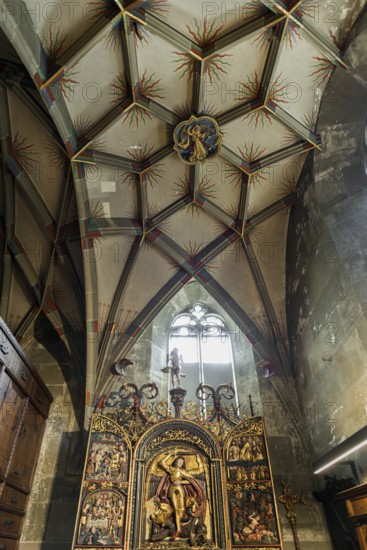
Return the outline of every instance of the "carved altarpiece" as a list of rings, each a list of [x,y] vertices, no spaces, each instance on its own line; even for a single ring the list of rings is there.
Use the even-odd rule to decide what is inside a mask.
[[[110,550],[182,550],[192,548],[206,548],[215,550],[240,549],[276,550],[282,548],[264,425],[262,417],[239,419],[236,414],[221,406],[221,397],[230,398],[232,388],[225,384],[215,389],[204,384],[198,388],[197,397],[206,403],[205,416],[198,405],[190,402],[184,407],[173,400],[177,417],[172,417],[167,402],[142,405],[143,396],[149,400],[158,396],[155,384],[146,384],[141,389],[132,384],[124,384],[119,395],[134,401],[125,409],[105,410],[93,416],[91,426],[73,545],[75,550],[104,548]],[[215,406],[210,407],[207,403],[209,396]]]

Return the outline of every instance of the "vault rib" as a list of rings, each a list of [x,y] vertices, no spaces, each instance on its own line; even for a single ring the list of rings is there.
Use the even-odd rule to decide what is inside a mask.
[[[13,265],[12,256],[8,252],[6,243],[4,247],[3,260],[3,266],[1,294],[0,311],[0,315],[5,321],[8,317],[9,306],[11,286],[12,281]]]
[[[264,107],[266,95],[271,83],[271,77],[275,64],[280,45],[280,41],[284,24],[281,22],[272,29],[272,36],[267,54],[256,97],[246,102],[241,103],[225,111],[218,116],[217,119],[219,125],[224,125],[259,109]]]
[[[288,11],[284,6],[283,2],[279,2],[278,0],[260,0],[263,5],[275,13],[287,15]]]
[[[291,374],[290,363],[287,351],[285,348],[283,338],[279,330],[279,324],[263,275],[254,251],[249,237],[247,236],[242,241],[245,254],[257,289],[262,301],[269,325],[275,341],[275,346],[278,351],[281,362],[286,376],[291,380]]]
[[[72,168],[74,181],[74,185],[77,201],[80,227],[81,245],[83,253],[83,260],[85,284],[86,316],[86,330],[87,348],[86,371],[86,392],[93,396],[95,390],[96,374],[95,367],[98,360],[98,333],[99,329],[98,316],[98,284],[96,268],[96,261],[93,240],[85,234],[85,228],[84,223],[91,215],[88,197],[88,193],[83,166],[78,163],[73,163]],[[84,423],[89,426],[90,415],[91,411],[88,407],[88,400],[86,404]]]
[[[59,134],[55,130],[52,124],[49,114],[42,109],[41,105],[38,104],[32,96],[17,83],[11,85],[6,81],[6,85],[23,104],[25,104],[32,113],[37,119],[47,132],[55,141],[66,156],[64,145],[61,141]]]
[[[120,116],[134,105],[128,97],[126,99],[114,107],[106,113],[89,128],[87,130],[82,137],[81,145],[79,145],[79,150],[75,151],[71,160],[75,161],[84,158],[90,159],[89,156],[83,158],[83,153],[90,156],[89,149],[86,154],[86,151],[93,143],[97,139],[104,133],[110,129],[119,120]]]
[[[186,194],[172,203],[156,215],[149,219],[149,223],[147,229],[150,231],[154,229],[161,223],[168,219],[171,216],[186,206],[192,203],[192,198],[191,194]]]
[[[197,194],[197,200],[204,211],[211,215],[221,222],[230,229],[237,232],[236,221],[228,213],[215,203],[201,194]]]
[[[295,118],[289,113],[284,110],[280,105],[270,101],[267,101],[265,107],[275,118],[279,120],[289,128],[296,134],[302,138],[313,146],[319,149],[321,146],[321,139],[319,135],[315,134],[309,129],[305,127],[302,123]]]
[[[264,28],[268,28],[277,24],[285,18],[285,16],[280,14],[274,14],[273,12],[269,11],[229,31],[215,40],[215,42],[207,45],[203,50],[204,57],[211,55],[215,52],[224,51],[232,47],[245,38],[249,38],[253,34]]]
[[[258,339],[259,330],[251,319],[237,304],[230,296],[213,278],[205,269],[204,265],[196,255],[190,263],[188,254],[170,238],[158,231],[152,240],[164,253],[178,264],[178,270],[175,276],[165,284],[155,297],[150,301],[136,317],[116,344],[111,353],[111,362],[117,360],[118,356],[127,354],[134,344],[138,335],[148,326],[151,321],[173,295],[193,277],[197,278],[200,283],[219,301],[236,322],[256,348],[263,357],[273,357],[274,350],[266,347],[262,341]],[[225,233],[205,248],[205,258],[209,260],[234,242],[227,239]],[[99,375],[98,383],[100,387],[105,381]],[[192,265],[193,261],[197,264],[195,269]],[[239,237],[232,232],[235,239]]]
[[[46,271],[46,275],[44,283],[44,289],[41,298],[41,307],[43,311],[47,312],[49,308],[48,302],[51,297],[57,308],[57,312],[53,311],[51,319],[56,329],[62,329],[62,334],[61,339],[66,340],[68,349],[73,351],[74,355],[69,354],[76,359],[75,363],[80,369],[83,361],[80,350],[80,346],[76,345],[70,335],[69,329],[65,327],[64,318],[61,308],[55,303],[52,286],[52,281],[56,268],[56,256],[61,257],[58,253],[59,247],[54,246],[49,259]],[[55,244],[57,242],[67,217],[71,198],[72,186],[71,170],[69,169],[66,178],[66,183],[60,207],[55,238]],[[75,291],[76,298],[76,302],[79,306],[79,315],[83,320],[83,314],[80,306],[82,305],[78,299],[78,286],[80,290],[79,278],[77,278],[75,271],[71,270],[73,287]],[[76,289],[73,285],[77,283]]]
[[[39,315],[40,309],[38,304],[33,304],[23,318],[19,323],[17,327],[12,331],[16,339],[20,342],[24,336],[27,330],[35,319]]]
[[[237,119],[257,110],[262,108],[263,104],[259,98],[256,98],[251,100],[237,105],[223,112],[216,117],[217,122],[221,126],[229,123]]]
[[[176,274],[166,283],[163,286],[159,292],[140,313],[135,318],[126,329],[119,340],[111,351],[110,361],[111,365],[119,357],[127,355],[135,343],[137,337],[146,327],[155,316],[164,306],[186,283],[191,278],[187,276],[186,270],[178,268]],[[107,370],[100,369],[97,381],[97,386],[102,394],[106,386],[109,382],[109,374]]]
[[[245,235],[251,228],[251,230],[255,227],[286,208],[287,207],[287,203],[291,202],[295,199],[295,195],[296,194],[292,193],[272,203],[266,207],[256,214],[245,220],[245,227],[244,231]]]
[[[241,225],[241,233],[243,236],[245,227],[248,210],[249,201],[250,195],[250,191],[249,186],[250,180],[248,175],[244,174],[242,176],[241,189],[239,205],[239,222]]]
[[[139,81],[139,73],[134,31],[131,26],[134,22],[124,13],[123,20],[123,24],[124,32],[122,36],[122,46],[124,66],[128,84],[129,84],[131,96],[135,102],[137,95],[137,89]]]
[[[12,10],[7,9],[9,5],[6,0],[0,0],[1,13],[7,15],[0,18],[0,26],[11,43],[16,41],[16,49],[19,56],[28,70],[38,89],[46,79],[47,61],[47,57],[43,47],[34,29],[32,18],[25,6],[23,0],[12,0]]]
[[[18,185],[22,191],[23,195],[32,206],[33,215],[41,230],[46,230],[51,239],[54,239],[55,222],[50,213],[41,196],[30,178],[19,163],[14,157],[12,148],[13,141],[11,131],[9,108],[6,88],[0,81],[0,126],[2,145],[3,159],[12,173]]]
[[[48,80],[44,85],[48,85],[54,78],[60,69],[60,67],[63,67],[67,65],[74,65],[96,45],[101,39],[108,29],[111,29],[118,24],[118,22],[122,20],[122,15],[117,7],[115,13],[111,14],[109,19],[107,21],[101,18],[99,19],[90,27],[58,57],[55,61],[55,65],[59,65],[53,74],[51,74]]]
[[[134,160],[130,158],[126,158],[100,151],[88,149],[83,152],[74,162],[97,164],[102,164],[107,166],[111,166],[136,173],[140,172],[140,165]]]
[[[41,303],[40,293],[42,285],[39,277],[22,244],[15,235],[15,188],[13,178],[9,175],[12,174],[15,181],[21,176],[20,180],[28,184],[33,186],[33,184],[12,157],[12,141],[10,119],[7,91],[4,85],[0,82],[0,127],[2,142],[2,149],[3,159],[8,169],[4,175],[4,180],[5,202],[7,214],[6,225],[6,244],[16,263],[32,290],[38,303]],[[31,200],[31,202],[35,209],[34,218],[43,232],[45,228],[43,216],[39,212],[44,213],[41,202],[36,204]],[[53,220],[45,226],[49,229],[53,227]],[[30,200],[28,189],[24,193]]]
[[[139,216],[143,231],[144,236],[146,232],[146,225],[148,217],[148,204],[147,183],[146,174],[139,174],[137,185],[137,199]]]
[[[280,47],[284,34],[286,26],[286,20],[281,20],[272,30],[272,36],[270,40],[270,44],[268,54],[266,59],[264,69],[261,78],[259,88],[259,97],[261,100],[262,105],[264,105],[272,83],[271,81],[276,62]]]
[[[143,95],[140,95],[137,99],[137,104],[148,110],[158,118],[164,122],[172,126],[176,126],[179,121],[178,115],[154,100]]]
[[[332,61],[340,66],[345,69],[349,69],[348,64],[344,60],[338,48],[332,43],[322,34],[315,28],[310,26],[308,22],[302,21],[302,24],[299,23],[299,25],[309,40],[311,42],[319,49]]]
[[[192,263],[195,269],[194,275],[199,274],[201,270],[205,269],[208,265],[208,263],[216,257],[222,252],[229,246],[240,239],[240,236],[234,231],[229,227],[225,232],[220,235],[196,254],[192,259]]]
[[[251,318],[213,277],[204,270],[200,273],[206,277],[199,279],[206,289],[221,305],[227,312],[238,326],[244,333],[261,357],[275,360],[275,351],[271,345],[269,347],[259,336],[260,331],[256,324]]]
[[[234,166],[241,170],[245,173],[250,174],[250,164],[242,157],[234,152],[223,144],[220,151],[220,156]]]
[[[289,14],[293,14],[293,12],[300,8],[304,0],[295,0],[293,3],[292,1],[288,7],[288,12]]]
[[[153,165],[159,162],[167,157],[173,153],[173,143],[171,142],[166,145],[160,149],[155,152],[147,158],[141,161],[140,168],[141,172],[145,172],[145,171],[150,169]]]
[[[192,53],[193,57],[200,59],[202,58],[202,49],[189,38],[177,30],[161,20],[153,14],[147,10],[145,13],[145,21],[148,29],[150,28],[154,30],[156,34],[173,45]]]
[[[251,175],[268,166],[276,163],[287,158],[295,155],[304,153],[310,150],[314,149],[314,147],[311,143],[307,142],[298,142],[294,144],[289,146],[288,146],[269,154],[262,157],[252,162],[250,166],[250,173]]]
[[[143,235],[143,231],[140,222],[137,220],[133,220],[129,218],[100,218],[102,219],[93,220],[94,230],[96,226],[97,227],[101,237],[115,235]],[[89,224],[87,219],[87,229]]]
[[[4,225],[4,230],[1,232],[4,240],[3,263],[2,284],[2,290],[0,306],[0,315],[6,320],[8,316],[11,288],[13,267],[13,261],[12,256],[9,252],[7,245],[8,241],[11,237],[12,228],[14,227],[15,219],[14,183],[10,181],[12,177],[10,172],[5,163],[2,163],[1,178],[2,187],[4,191],[4,214],[5,218]]]
[[[136,236],[130,249],[129,254],[126,260],[124,268],[115,291],[105,325],[103,329],[99,350],[99,355],[96,367],[96,372],[99,373],[104,365],[107,356],[109,345],[114,334],[116,323],[115,319],[117,310],[120,303],[138,256],[140,249],[141,249],[142,237]]]
[[[192,80],[192,95],[191,110],[194,115],[198,116],[202,111],[204,107],[202,87],[202,69],[203,71],[202,61],[196,60],[194,62]]]

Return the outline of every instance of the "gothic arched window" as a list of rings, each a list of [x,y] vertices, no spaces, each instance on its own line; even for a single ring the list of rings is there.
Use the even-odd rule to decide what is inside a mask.
[[[182,385],[187,389],[187,401],[191,400],[196,401],[195,393],[199,383],[206,383],[215,387],[222,383],[232,383],[237,395],[231,340],[227,325],[219,315],[210,311],[203,303],[195,303],[189,308],[177,315],[171,325],[169,340],[169,353],[177,347],[183,359],[183,366],[182,370],[185,375]]]

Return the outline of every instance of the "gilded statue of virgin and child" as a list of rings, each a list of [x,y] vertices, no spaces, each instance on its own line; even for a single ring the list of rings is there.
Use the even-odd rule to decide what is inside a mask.
[[[185,457],[174,452],[159,456],[155,461],[151,470],[150,484],[152,489],[151,493],[154,501],[155,510],[148,518],[150,529],[149,540],[154,542],[166,539],[174,540],[178,538],[187,539],[190,545],[204,544],[207,539],[207,533],[206,516],[208,503],[205,488],[205,470],[203,460],[199,454],[186,457],[191,464],[187,467]]]

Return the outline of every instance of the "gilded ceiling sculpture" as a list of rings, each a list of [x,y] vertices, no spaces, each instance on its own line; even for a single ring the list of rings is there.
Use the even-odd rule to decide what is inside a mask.
[[[192,115],[189,120],[182,122],[175,128],[173,137],[175,143],[174,148],[177,152],[181,161],[188,164],[197,164],[213,158],[219,153],[222,135],[215,120],[210,117],[203,116],[198,118]]]

